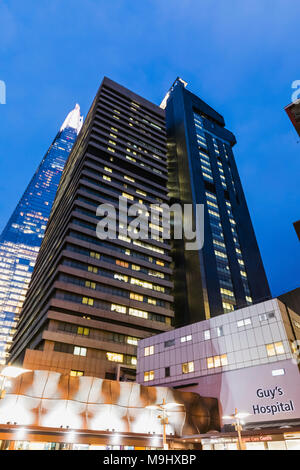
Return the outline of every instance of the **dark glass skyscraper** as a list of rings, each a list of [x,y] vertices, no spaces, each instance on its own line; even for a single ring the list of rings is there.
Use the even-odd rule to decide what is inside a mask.
[[[147,212],[150,205],[154,205],[159,219],[159,205],[163,202],[168,203],[165,113],[161,108],[105,77],[87,116],[79,137],[71,152],[58,190],[45,236],[40,250],[11,351],[11,361],[30,369],[49,369],[74,376],[85,375],[99,377],[114,378],[119,375],[133,379],[135,372],[137,343],[139,339],[170,329],[173,316],[170,245],[161,238],[161,221],[152,224],[153,234],[146,240],[130,238],[130,232],[124,234],[121,219],[116,232],[112,238],[100,239],[95,231],[100,218],[96,216],[97,206],[107,204],[116,209],[117,219],[120,215],[119,199],[140,205],[139,210]]]
[[[175,306],[175,317],[178,325],[191,323],[234,310],[271,297],[264,269],[232,150],[236,142],[234,135],[226,129],[223,117],[203,101],[186,89],[186,83],[178,78],[174,83],[161,105],[166,109],[166,121],[168,142],[169,178],[169,190],[173,202],[205,205],[204,235],[205,239],[203,249],[196,251],[186,251],[184,242],[175,240],[173,244]]]
[[[0,265],[1,269],[0,280],[0,364],[4,364],[8,355],[8,350],[11,344],[19,313],[21,309],[39,250],[64,166],[82,125],[79,104],[68,115],[61,128],[39,166],[2,233],[0,237]]]

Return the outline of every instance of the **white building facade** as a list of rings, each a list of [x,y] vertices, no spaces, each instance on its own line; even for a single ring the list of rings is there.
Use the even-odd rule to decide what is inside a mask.
[[[180,328],[139,341],[138,353],[137,382],[146,385],[167,385],[181,390],[195,392],[205,397],[213,397],[218,399],[220,416],[229,415],[236,409],[241,412],[250,413],[244,426],[250,429],[259,426],[273,426],[300,425],[300,385],[299,362],[300,328],[300,316],[276,298],[207,320]],[[229,423],[224,420],[221,425]]]

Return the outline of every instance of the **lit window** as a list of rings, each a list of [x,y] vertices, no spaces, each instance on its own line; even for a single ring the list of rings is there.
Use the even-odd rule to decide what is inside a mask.
[[[154,346],[152,345],[153,346],[145,347],[144,350],[144,356],[149,356],[154,354]]]
[[[222,305],[225,311],[228,312],[232,311],[234,310],[234,306],[233,304],[225,303],[227,302],[222,302]]]
[[[85,287],[89,288],[96,289],[96,283],[94,282],[89,281],[85,281]]]
[[[138,301],[142,301],[141,302],[143,301],[143,296],[135,293],[130,292],[130,299]]]
[[[114,279],[119,280],[124,282],[128,282],[128,276],[122,274],[116,273],[114,275]]]
[[[156,260],[156,264],[160,266],[165,266],[165,263],[159,260]]]
[[[230,290],[222,288],[220,290],[221,294],[228,295],[226,296],[234,297],[234,293]]]
[[[180,338],[181,343],[188,342],[186,341],[191,341],[192,339],[192,335],[186,335],[188,336],[184,336]]]
[[[125,179],[131,182],[135,182],[135,179],[125,175],[124,178]]]
[[[267,351],[267,355],[270,357],[277,355],[283,354],[285,353],[284,349],[283,344],[282,342],[278,342],[274,343],[268,344],[266,346]]]
[[[138,338],[128,336],[126,341],[127,343],[132,345],[137,346],[138,342]]]
[[[86,356],[87,352],[87,349],[85,348],[80,347],[76,346],[75,345],[73,352],[74,355],[82,356]]]
[[[272,370],[272,376],[280,376],[285,375],[285,370],[283,369],[278,369],[276,370]]]
[[[103,179],[107,181],[111,181],[111,177],[104,175],[103,174]]]
[[[133,196],[128,194],[124,192],[123,191],[122,196],[130,200],[134,200],[134,197]]]
[[[227,354],[224,354],[220,356],[219,355],[217,356],[207,358],[207,365],[208,369],[215,368],[228,365],[228,363]]]
[[[108,352],[106,354],[107,359],[112,362],[116,362],[123,363],[124,358],[123,354]]]
[[[90,256],[96,259],[100,259],[100,254],[95,252],[90,252]]]
[[[146,319],[148,318],[148,312],[136,309],[130,308],[129,311],[129,315],[134,316],[135,316]]]
[[[84,374],[84,372],[82,371],[75,370],[71,370],[70,372],[70,376],[73,377],[83,376]]]
[[[94,299],[86,297],[83,297],[82,300],[82,304],[86,305],[93,306],[94,302]]]
[[[88,271],[94,273],[98,273],[98,268],[93,266],[88,266]]]
[[[133,269],[131,270],[140,271],[140,266],[132,264],[131,268]]]
[[[240,327],[248,325],[251,325],[252,322],[250,318],[246,318],[248,319],[239,320],[237,323],[237,326]]]
[[[119,313],[124,313],[125,315],[126,311],[126,307],[121,305],[113,304],[111,304],[111,311],[115,311]]]
[[[210,340],[211,338],[211,334],[210,330],[205,330],[204,333],[204,340]]]
[[[144,380],[145,382],[154,380],[154,371],[148,371],[144,373]]]
[[[220,337],[224,335],[223,328],[222,326],[218,327],[217,328],[217,337]]]
[[[89,336],[90,331],[89,328],[79,327],[77,329],[77,333],[78,335]]]
[[[116,264],[123,267],[128,268],[129,266],[130,265],[126,262],[121,260],[116,260]]]
[[[182,366],[182,373],[185,374],[189,373],[194,372],[194,363],[192,360],[191,362],[183,363]]]

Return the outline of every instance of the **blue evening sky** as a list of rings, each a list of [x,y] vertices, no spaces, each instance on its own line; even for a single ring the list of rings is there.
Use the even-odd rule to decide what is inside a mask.
[[[0,231],[4,226],[36,168],[69,110],[78,102],[86,114],[103,76],[109,77],[158,104],[178,74],[189,83],[188,88],[224,115],[227,126],[237,137],[235,156],[270,284],[274,296],[299,286],[300,248],[292,223],[300,218],[299,196],[300,174],[300,145],[296,134],[283,109],[291,100],[292,82],[300,79],[299,60],[299,28],[300,0],[56,0],[40,1],[0,0],[0,79],[7,83],[7,105],[0,105]]]

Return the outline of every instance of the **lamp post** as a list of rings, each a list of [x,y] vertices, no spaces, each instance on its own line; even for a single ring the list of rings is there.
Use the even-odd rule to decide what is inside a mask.
[[[9,366],[4,367],[0,373],[0,378],[2,379],[0,387],[0,399],[4,398],[6,392],[5,387],[7,378],[15,378],[22,374],[26,372],[30,372],[28,371],[30,370],[22,368],[8,365]]]
[[[242,412],[238,412],[236,408],[234,414],[227,416],[223,416],[223,420],[224,419],[232,420],[233,422],[238,435],[238,444],[239,450],[245,450],[245,446],[243,442],[242,443],[242,438],[241,433],[243,428],[242,427],[242,422],[243,421],[241,420],[251,415],[248,413]]]
[[[166,403],[165,399],[163,399],[163,403],[155,405],[151,405],[146,407],[148,409],[159,411],[162,413],[157,418],[161,420],[161,423],[163,427],[163,446],[164,450],[168,450],[168,447],[166,433],[166,427],[168,423],[168,415],[167,411],[172,408],[174,407],[174,408],[178,406],[184,406],[183,404],[175,403]]]

